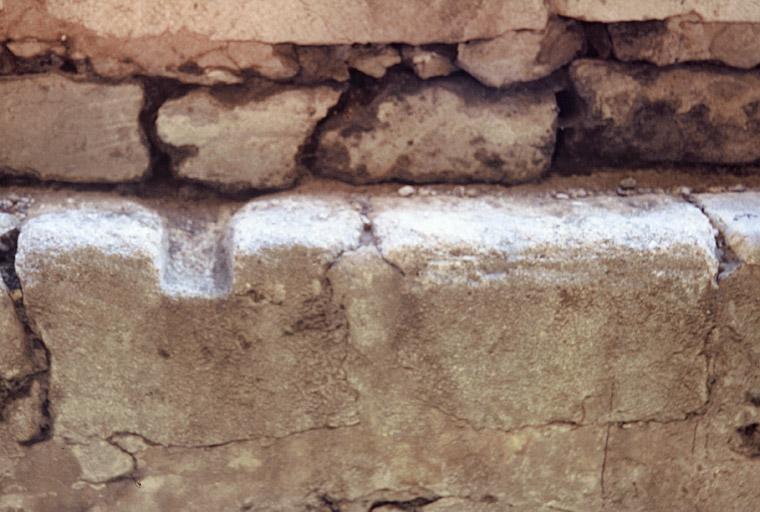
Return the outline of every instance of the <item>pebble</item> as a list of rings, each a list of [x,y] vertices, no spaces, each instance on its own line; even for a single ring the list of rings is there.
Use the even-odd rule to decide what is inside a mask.
[[[727,189],[731,192],[742,192],[746,191],[746,187],[742,184],[735,184],[737,185],[733,185]]]
[[[565,199],[569,199],[570,197],[567,193],[559,192],[554,194],[554,198],[563,200]]]
[[[409,197],[415,194],[416,193],[416,189],[411,186],[407,185],[398,189],[398,194],[403,197]]]
[[[623,190],[628,190],[636,188],[637,184],[637,182],[634,178],[630,177],[628,177],[622,180],[621,180],[619,184],[620,188],[625,189]]]

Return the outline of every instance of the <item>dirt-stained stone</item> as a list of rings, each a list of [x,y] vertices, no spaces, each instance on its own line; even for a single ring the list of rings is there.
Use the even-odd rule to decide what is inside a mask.
[[[626,64],[580,59],[571,65],[570,74],[576,91],[585,104],[585,109],[575,121],[575,125],[565,130],[563,149],[584,158],[630,163],[638,162],[667,161],[719,163],[748,163],[760,159],[760,76],[752,72],[734,71],[712,67],[659,69],[653,66]]]
[[[74,182],[114,182],[136,180],[144,174],[149,164],[148,148],[144,145],[138,118],[143,102],[142,88],[136,84],[110,85],[77,81],[55,74],[0,77],[0,137],[4,141],[0,146],[0,172],[34,176],[41,179]]]
[[[326,86],[311,87],[306,86],[280,88],[231,103],[204,90],[196,90],[181,98],[169,101],[159,111],[157,122],[158,135],[164,143],[184,148],[189,154],[176,163],[178,176],[234,188],[276,189],[289,186],[297,179],[300,169],[298,159],[299,152],[318,123],[339,100],[341,93],[338,89]]]
[[[380,78],[384,76],[389,68],[401,62],[401,58],[397,49],[388,45],[370,44],[368,45],[306,46],[296,47],[296,52],[300,68],[299,80],[306,82],[318,82],[328,80],[344,82],[350,78],[350,69],[354,69],[374,78]]]
[[[320,130],[314,171],[319,174],[343,179],[353,183],[365,183],[397,179],[415,182],[449,181],[453,182],[482,181],[506,183],[522,182],[540,176],[549,165],[553,154],[557,109],[554,95],[549,91],[526,93],[507,93],[487,89],[466,77],[450,77],[421,82],[398,73],[384,82],[370,99],[362,91],[349,97],[347,107],[325,122]]]
[[[705,23],[697,16],[691,15],[670,18],[664,21],[637,22],[613,24],[608,27],[616,58],[625,61],[648,61],[661,66],[690,61],[717,61],[732,67],[750,69],[760,64],[760,23]]]
[[[629,0],[549,0],[548,4],[551,11],[558,15],[589,21],[608,22],[659,20],[680,15],[694,14],[707,22],[760,22],[760,5],[752,1],[696,0],[638,0],[634,2]]]
[[[544,77],[568,63],[584,47],[584,34],[579,24],[571,20],[552,18],[543,31],[520,30],[507,32],[495,39],[463,43],[459,45],[457,62],[459,66],[486,85],[494,87],[503,87],[516,82],[527,82]]]

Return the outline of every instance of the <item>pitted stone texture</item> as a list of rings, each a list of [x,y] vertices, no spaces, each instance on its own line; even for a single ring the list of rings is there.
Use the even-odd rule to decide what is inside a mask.
[[[341,93],[335,88],[321,86],[317,87],[291,87],[266,92],[263,97],[244,98],[241,103],[228,103],[204,90],[197,90],[181,98],[167,102],[160,110],[157,121],[158,134],[165,143],[191,148],[191,154],[179,161],[177,173],[182,177],[237,188],[277,189],[291,185],[299,175],[298,154],[317,124],[338,101]]]
[[[693,14],[708,22],[716,21],[723,22],[760,22],[760,5],[752,1],[696,0],[639,0],[634,2],[627,0],[549,0],[550,9],[555,13],[564,16],[589,21],[608,22],[631,21],[640,21],[662,19],[680,15]]]
[[[705,162],[712,163],[748,163],[760,159],[760,76],[755,73],[713,68],[674,68],[662,69],[644,65],[629,65],[589,60],[573,62],[570,74],[576,90],[587,107],[575,126],[566,130],[566,148],[572,153],[584,157],[608,160]]]
[[[543,31],[509,31],[494,39],[459,44],[457,62],[460,67],[486,85],[494,87],[503,87],[516,82],[526,82],[544,77],[571,61],[584,45],[584,35],[580,25],[573,21],[552,18]]]
[[[357,183],[365,183],[397,179],[415,182],[448,181],[452,182],[483,181],[505,183],[515,183],[539,177],[549,165],[553,154],[557,109],[554,95],[548,91],[533,93],[505,93],[487,89],[466,78],[444,78],[422,83],[397,75],[384,83],[371,102],[357,96],[349,97],[347,107],[324,123],[320,132],[315,169],[317,173]]]
[[[144,174],[149,164],[148,148],[144,145],[138,118],[143,102],[142,88],[135,84],[111,85],[74,81],[59,75],[45,74],[0,79],[0,136],[4,142],[0,146],[0,169],[15,174],[33,175],[42,179],[75,182],[112,182],[136,180]]]
[[[218,272],[231,272],[232,290],[223,296],[177,295],[164,288],[163,273],[171,254],[164,246],[164,230],[157,215],[131,204],[95,205],[59,212],[46,213],[28,221],[19,241],[17,267],[25,292],[27,311],[55,361],[50,376],[50,404],[56,420],[55,434],[79,442],[94,437],[105,439],[117,432],[136,432],[153,441],[170,445],[207,445],[254,437],[277,437],[315,428],[355,424],[355,393],[346,381],[342,365],[347,349],[347,332],[342,313],[330,302],[331,288],[325,278],[326,266],[341,252],[357,244],[363,227],[358,214],[339,202],[297,199],[256,202],[230,220],[226,260],[219,260]],[[283,226],[300,226],[301,231],[282,230]]]
[[[683,202],[649,196],[634,200],[604,199],[574,203],[541,203],[534,200],[392,199],[373,201],[374,227],[385,260],[393,264],[401,274],[386,286],[395,293],[381,294],[367,310],[376,314],[362,319],[374,341],[362,344],[362,353],[377,364],[405,369],[404,399],[428,404],[476,428],[510,429],[554,421],[585,423],[650,419],[662,421],[683,418],[705,405],[707,361],[702,349],[711,325],[704,308],[717,269],[711,225],[698,209]]]
[[[608,27],[616,58],[625,61],[648,61],[661,66],[690,61],[718,61],[733,67],[749,69],[760,64],[760,24],[752,23],[705,23],[693,15],[676,17],[663,21],[612,24]]]

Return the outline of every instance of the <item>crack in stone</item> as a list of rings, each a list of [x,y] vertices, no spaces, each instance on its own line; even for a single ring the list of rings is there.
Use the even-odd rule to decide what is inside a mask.
[[[2,414],[5,404],[29,393],[35,380],[39,383],[42,396],[41,405],[41,420],[36,434],[20,444],[24,446],[29,446],[51,439],[53,431],[54,420],[50,411],[49,392],[49,382],[51,363],[51,354],[40,336],[34,331],[25,307],[23,292],[20,281],[15,269],[15,261],[20,231],[15,228],[0,238],[0,276],[5,284],[14,305],[16,316],[23,327],[27,342],[30,356],[37,370],[19,379],[8,382],[0,382],[0,393],[0,415]]]

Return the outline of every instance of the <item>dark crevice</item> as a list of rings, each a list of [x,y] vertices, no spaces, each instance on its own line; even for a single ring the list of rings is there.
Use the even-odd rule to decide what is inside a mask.
[[[741,260],[726,241],[723,227],[710,215],[696,197],[686,194],[684,199],[694,206],[699,209],[712,226],[715,238],[716,252],[716,257],[718,261],[718,272],[715,279],[718,284],[741,266],[742,262]]]
[[[157,128],[157,120],[159,109],[169,100],[183,96],[197,87],[171,79],[142,76],[140,80],[144,91],[144,104],[139,116],[139,121],[150,156],[150,162],[146,182],[151,185],[164,185],[175,181],[174,169],[185,158],[190,154],[186,148],[178,148],[165,144],[158,135]]]
[[[434,496],[432,497],[419,497],[411,500],[399,501],[387,500],[377,501],[373,503],[368,510],[368,512],[374,511],[382,507],[387,507],[401,511],[408,512],[421,512],[422,508],[435,502],[442,498],[438,496]]]
[[[53,426],[53,419],[50,411],[49,394],[49,376],[51,361],[50,353],[43,341],[34,331],[25,307],[23,293],[20,280],[15,269],[15,261],[19,234],[19,230],[13,230],[0,238],[0,274],[14,305],[16,315],[26,334],[28,355],[36,368],[35,372],[17,381],[0,381],[0,415],[5,403],[29,395],[34,380],[39,383],[42,396],[41,413],[42,420],[38,427],[38,432],[22,444],[27,446],[48,440],[52,436]]]

